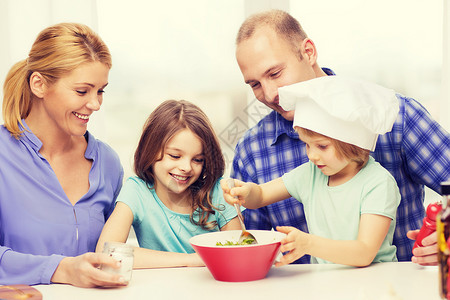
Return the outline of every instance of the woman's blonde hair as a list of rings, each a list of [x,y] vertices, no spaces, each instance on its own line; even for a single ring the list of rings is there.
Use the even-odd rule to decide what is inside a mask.
[[[33,72],[39,72],[43,77],[46,84],[53,84],[63,76],[67,75],[83,63],[93,62],[98,61],[111,68],[112,64],[111,57],[108,47],[97,34],[86,25],[75,23],[61,23],[49,27],[40,32],[32,46],[27,59],[18,62],[12,67],[6,77],[3,88],[4,94],[2,112],[5,126],[11,133],[14,137],[19,138],[23,130],[20,129],[19,124],[23,127],[22,120],[28,116],[32,106],[32,95],[29,84],[29,78]]]
[[[359,147],[355,145],[340,141],[332,138],[310,130],[300,127],[295,127],[295,130],[299,133],[301,133],[309,137],[314,137],[318,136],[323,137],[329,139],[336,150],[336,154],[339,159],[343,159],[344,158],[356,162],[357,166],[361,168],[366,164],[369,158],[370,151]]]

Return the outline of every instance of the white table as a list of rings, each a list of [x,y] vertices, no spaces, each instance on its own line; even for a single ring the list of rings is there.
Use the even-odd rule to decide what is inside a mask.
[[[189,299],[197,300],[206,299],[210,300],[223,299],[318,299],[395,300],[400,299],[409,300],[413,299],[428,300],[440,299],[438,288],[438,267],[423,267],[407,262],[399,263],[383,263],[375,264],[365,268],[356,268],[339,265],[289,265],[278,268],[272,267],[265,279],[255,281],[234,283],[216,281],[206,267],[192,268],[178,268],[134,270],[132,279],[128,287],[116,288],[97,288],[89,289],[79,288],[67,285],[41,285],[35,286],[43,295],[44,300],[77,299],[178,299],[182,300]],[[252,291],[252,295],[248,295],[248,291]]]

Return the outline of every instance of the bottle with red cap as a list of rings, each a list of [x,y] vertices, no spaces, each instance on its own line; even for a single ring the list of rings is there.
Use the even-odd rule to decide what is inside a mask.
[[[441,203],[432,203],[428,205],[425,218],[423,220],[423,224],[416,238],[416,240],[413,247],[413,250],[418,247],[423,247],[422,242],[423,238],[427,237],[427,236],[436,231],[436,222],[438,215],[438,214],[441,210],[442,206]]]
[[[450,181],[441,183],[442,205],[442,209],[439,213],[437,217],[437,222],[436,229],[437,233],[438,253],[439,275],[439,288],[442,299],[446,299],[450,300],[449,264],[450,248],[450,238],[449,240],[450,232]]]

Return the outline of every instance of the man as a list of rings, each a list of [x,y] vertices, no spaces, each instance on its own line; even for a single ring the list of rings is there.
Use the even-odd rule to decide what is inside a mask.
[[[236,147],[231,176],[240,180],[261,183],[277,178],[308,160],[304,143],[300,141],[292,126],[294,111],[284,111],[278,103],[278,88],[320,76],[335,75],[330,69],[320,68],[317,62],[317,50],[312,40],[307,37],[297,20],[285,12],[274,10],[251,16],[242,24],[237,37],[236,58],[245,81],[252,89],[257,99],[273,110],[256,125],[247,131]],[[416,248],[412,257],[412,247],[424,216],[423,202],[425,185],[439,193],[439,183],[450,179],[450,136],[429,114],[416,100],[397,94],[400,107],[400,111],[392,131],[379,137],[373,157],[392,173],[398,184],[402,198],[397,214],[397,223],[393,241],[397,248],[398,261],[411,261],[424,265],[437,264],[437,237],[435,233],[423,240],[424,247]],[[307,232],[307,228],[302,205],[296,200],[292,198],[255,210],[244,210],[245,223],[248,229],[264,229],[269,230],[278,226],[292,226]],[[309,263],[309,257],[304,256],[296,263]]]

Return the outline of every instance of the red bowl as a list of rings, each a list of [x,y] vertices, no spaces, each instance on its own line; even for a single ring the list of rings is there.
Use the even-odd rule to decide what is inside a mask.
[[[194,249],[200,256],[215,279],[219,281],[238,282],[257,280],[265,278],[279,252],[280,242],[286,235],[282,232],[262,230],[249,230],[255,237],[259,244],[253,245],[219,246],[215,245],[218,242],[224,243],[228,241],[238,242],[242,230],[231,230],[227,231],[215,232],[198,235],[191,238],[190,242]]]

